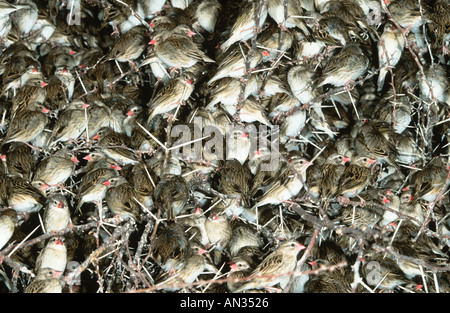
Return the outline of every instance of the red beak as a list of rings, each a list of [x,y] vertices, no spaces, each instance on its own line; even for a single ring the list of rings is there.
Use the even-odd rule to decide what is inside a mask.
[[[350,161],[350,158],[348,157],[344,157],[343,159],[343,163],[346,163]]]
[[[47,82],[41,82],[41,87],[45,87],[49,84]]]
[[[125,114],[128,116],[133,116],[134,114],[132,110],[130,110]]]
[[[64,208],[64,202],[61,201],[61,203],[60,201],[57,207],[58,208]]]
[[[155,45],[156,43],[156,42],[153,38],[149,43],[149,45]]]
[[[110,185],[110,184],[109,180],[106,181],[101,184],[108,186]]]
[[[87,161],[93,160],[91,159],[93,158],[89,155],[86,156],[82,158]]]
[[[73,161],[74,163],[78,163],[80,161],[75,157],[74,157],[70,160]]]
[[[299,243],[296,247],[296,250],[300,251],[304,249],[305,249],[307,248],[303,245]]]
[[[56,245],[63,245],[63,241],[60,239],[59,238],[56,242]]]

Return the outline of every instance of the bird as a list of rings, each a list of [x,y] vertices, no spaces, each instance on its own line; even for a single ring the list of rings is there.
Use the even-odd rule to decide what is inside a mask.
[[[67,249],[64,238],[59,236],[54,236],[49,239],[42,250],[40,252],[36,260],[35,270],[38,271],[44,268],[50,268],[54,270],[64,272],[66,268],[67,260]]]
[[[289,85],[290,89],[292,93],[298,100],[302,104],[309,104],[318,114],[320,118],[324,119],[323,113],[320,107],[322,102],[312,102],[319,94],[321,90],[314,88],[313,83],[316,75],[314,71],[307,66],[303,65],[299,65],[297,66],[293,66],[289,71],[287,75],[287,81]]]
[[[429,204],[436,200],[437,200],[438,194],[443,194],[446,190],[442,190],[447,179],[448,175],[448,171],[443,160],[439,157],[435,157],[420,171],[413,174],[411,181],[413,186],[412,203],[416,203],[420,200],[424,200]]]
[[[249,289],[256,289],[269,288],[278,284],[282,285],[287,283],[291,274],[295,269],[297,261],[297,254],[306,247],[294,240],[288,240],[281,243],[277,249],[264,258],[264,259],[255,269],[250,276],[250,280],[234,291],[236,294]]]
[[[321,40],[320,41],[312,42],[306,41],[310,45],[320,49],[322,47],[321,43],[340,44],[344,46],[351,41],[350,34],[350,26],[345,23],[342,16],[338,15],[330,14],[321,17],[313,29],[314,36]],[[307,47],[308,45],[304,46]]]
[[[304,284],[304,293],[349,293],[351,290],[349,283],[346,281],[341,272],[323,270],[317,274],[312,276],[310,273],[308,281]],[[320,260],[315,260],[314,263],[316,267],[324,266],[328,265],[326,261]]]
[[[229,36],[227,40],[220,45],[221,52],[226,52],[234,43],[248,40],[252,37],[254,33],[261,29],[265,22],[267,18],[268,14],[267,1],[262,2],[253,0],[249,0],[241,5],[237,18],[234,23],[229,32]],[[258,12],[259,18],[259,22],[257,26],[256,22],[255,17]]]
[[[98,140],[97,145],[104,154],[114,160],[118,163],[122,165],[129,164],[138,164],[140,161],[137,155],[132,151],[128,147],[129,138],[126,134],[117,132],[112,129],[108,126],[104,126],[97,132]]]
[[[124,219],[131,218],[135,220],[138,218],[139,210],[139,204],[135,201],[136,195],[135,190],[131,184],[122,176],[119,176],[114,179],[110,179],[110,185],[107,189],[105,196],[105,200],[108,208],[114,215]]]
[[[154,52],[161,62],[172,68],[171,73],[174,69],[185,68],[190,68],[198,62],[216,63],[215,61],[206,55],[197,45],[188,34],[189,34],[189,28],[185,25],[178,25],[174,30],[166,31],[156,34],[150,42],[151,45],[154,45]]]
[[[61,276],[63,273],[63,271],[58,271],[51,268],[41,268],[37,273],[32,282],[24,289],[24,293],[62,293],[63,286],[61,280]]]
[[[19,176],[14,175],[7,178],[7,182],[11,189],[7,196],[7,201],[8,205],[18,212],[30,213],[34,213],[40,211],[44,206],[46,201],[46,197],[41,190],[35,187],[27,180]]]
[[[152,197],[157,181],[156,174],[144,163],[140,163],[132,167],[131,173],[128,180],[133,187],[135,192],[135,196],[141,204],[147,207],[151,207],[153,205],[153,201]]]
[[[38,8],[36,4],[32,1],[28,0],[20,0],[16,2],[19,8],[19,9],[14,12],[13,24],[17,29],[18,34],[25,37],[29,34],[36,22],[38,18]]]
[[[32,103],[28,104],[27,108],[15,115],[15,116],[10,123],[6,134],[3,140],[3,144],[14,142],[30,142],[35,139],[38,135],[42,133],[48,121],[48,116],[49,110],[38,103]]]
[[[246,123],[251,123],[258,122],[265,125],[270,126],[272,125],[267,116],[266,109],[256,101],[253,97],[249,97],[242,102],[240,106],[239,112],[235,105],[229,105],[223,106],[230,116],[237,117],[241,122]]]
[[[268,14],[280,27],[285,29],[296,28],[300,29],[306,36],[310,35],[310,32],[306,26],[304,21],[301,16],[303,16],[304,11],[299,0],[290,0],[285,3],[280,2],[275,0],[267,0],[267,10]]]
[[[13,235],[14,232],[16,228],[16,226],[18,222],[18,217],[17,212],[13,209],[7,209],[1,212],[0,213],[0,250],[6,245]]]
[[[195,11],[195,15],[194,16],[196,21],[193,24],[194,29],[197,23],[201,29],[206,31],[211,34],[214,33],[217,23],[220,14],[223,9],[222,4],[217,0],[208,0],[204,1],[199,1],[198,5]]]
[[[44,213],[43,220],[44,228],[46,232],[57,231],[67,228],[70,222],[70,212],[68,202],[66,196],[62,194],[57,193],[48,197],[48,203],[44,209]]]
[[[105,169],[107,170],[99,169],[94,172],[90,173],[89,177],[85,176],[85,179],[82,180],[82,184],[79,189],[76,196],[77,204],[77,210],[81,212],[81,208],[85,203],[89,203],[93,202],[99,205],[104,198],[107,189],[110,184],[110,180],[119,176],[117,172],[110,168]]]
[[[412,220],[413,223],[419,226],[424,222],[426,217],[421,203],[417,201],[413,201],[413,191],[412,186],[407,186],[402,188],[402,192],[399,196],[399,211],[404,214],[412,217],[416,220]]]
[[[255,208],[269,204],[279,204],[297,195],[302,189],[304,185],[307,167],[313,164],[300,154],[292,153],[290,157],[291,161],[283,166],[275,177],[277,178],[257,201],[254,206]]]
[[[391,14],[393,18],[402,28],[406,28],[412,32],[416,32],[420,31],[420,27],[425,23],[430,20],[426,17],[422,17],[420,10],[415,1],[409,0],[397,0],[393,1],[389,1],[387,8]]]
[[[225,141],[226,144],[225,149],[225,153],[222,157],[229,160],[235,159],[239,161],[243,165],[249,157],[251,152],[252,145],[249,132],[241,127],[237,126],[235,127],[230,127],[226,128]]]
[[[190,195],[189,189],[186,180],[182,176],[176,175],[167,175],[161,179],[156,186],[153,195],[153,200],[155,204],[161,208],[162,212],[166,212],[165,213],[167,220],[171,221],[175,220],[177,215],[182,211],[189,199]]]
[[[169,223],[167,226],[159,228],[157,233],[154,239],[151,243],[151,247],[152,255],[164,271],[168,272],[172,272],[176,270],[181,266],[184,259],[188,253],[189,243],[184,227],[182,223]]]
[[[88,116],[87,110],[90,105],[82,101],[72,101],[67,107],[63,109],[60,113],[57,120],[54,125],[52,131],[49,141],[49,146],[53,146],[59,143],[75,143],[78,138],[84,133],[86,128]]]
[[[7,170],[9,174],[16,174],[26,179],[31,179],[31,173],[35,171],[36,159],[32,152],[32,148],[26,144],[21,142],[14,142],[9,145],[8,150],[5,155],[6,161]]]
[[[359,127],[356,130],[356,135],[354,141],[354,147],[357,154],[362,154],[374,159],[378,161],[387,161],[391,165],[395,166],[398,170],[400,169],[396,161],[397,155],[397,150],[394,144],[385,137],[383,135],[378,129],[369,122],[368,122]]]
[[[395,102],[389,101],[383,105],[378,107],[373,111],[375,119],[393,126],[394,132],[398,134],[402,134],[407,128],[410,124],[412,120],[411,113],[411,105],[408,97],[398,97]]]
[[[330,58],[328,62],[322,70],[322,74],[316,82],[314,87],[318,87],[330,84],[336,87],[340,87],[344,86],[353,80],[354,81],[358,78],[366,73],[369,65],[369,59],[360,47],[358,43],[354,42],[348,42],[339,53]]]
[[[253,269],[251,264],[252,262],[245,257],[239,256],[235,256],[230,263],[230,270],[227,275],[227,287],[230,292],[234,292],[236,290],[241,287],[245,280],[244,279],[250,275]]]
[[[386,75],[389,69],[395,67],[400,59],[404,49],[404,40],[400,31],[390,22],[385,24],[380,40],[378,44],[378,56],[380,71],[378,76],[377,85],[378,86],[377,90],[380,91],[383,89]]]
[[[362,265],[362,274],[368,284],[373,287],[377,286],[383,290],[392,290],[399,286],[400,286],[412,283],[406,276],[405,274],[393,259],[389,256],[385,257],[382,253],[379,253],[371,251],[369,254],[364,257],[364,261]]]
[[[110,51],[105,55],[102,62],[113,60],[119,62],[132,62],[136,59],[141,56],[148,44],[147,28],[142,25],[137,25],[132,28],[128,31],[122,34],[113,44]]]
[[[218,191],[226,195],[231,196],[236,196],[243,206],[248,206],[249,202],[250,182],[252,178],[252,175],[248,167],[245,163],[243,164],[234,158],[230,160],[225,160],[223,166],[220,166],[216,174],[219,176],[219,184]]]
[[[425,78],[421,75],[415,75],[419,81],[419,87],[421,94],[423,98],[444,103],[448,106],[450,106],[450,93],[448,89],[449,87],[449,81],[444,68],[439,64],[434,64],[434,65],[426,67],[424,71]]]
[[[245,224],[239,224],[237,225],[233,225],[232,231],[232,235],[229,243],[228,248],[231,257],[237,256],[241,250],[246,247],[254,247],[258,249],[263,248],[264,240],[261,234],[255,231],[255,229],[249,225]]]
[[[38,104],[43,106],[48,107],[45,102],[47,98],[48,92],[48,83],[43,80],[39,78],[40,79],[28,79],[24,85],[20,88],[14,96],[12,100],[12,105],[11,112],[12,116],[14,116],[21,111],[26,108],[28,104],[33,103],[37,106]]]
[[[320,175],[318,180],[319,190],[319,197],[325,201],[333,194],[337,191],[339,181],[345,170],[345,164],[352,160],[348,157],[340,154],[331,154],[325,161],[323,165],[320,170]]]
[[[72,176],[79,161],[75,154],[70,151],[62,151],[62,152],[53,154],[45,158],[36,165],[36,171],[34,176],[33,181],[39,180],[45,182],[48,188],[62,186],[68,178]]]
[[[213,261],[216,265],[220,264],[222,253],[224,253],[228,246],[232,237],[232,228],[229,220],[227,215],[222,212],[217,212],[213,209],[210,214],[207,218],[205,222],[205,228],[210,244],[214,247],[213,254]]]
[[[340,178],[338,183],[338,187],[335,193],[330,198],[342,195],[345,197],[352,197],[358,194],[364,190],[368,185],[372,176],[370,167],[375,163],[375,160],[365,156],[356,156],[345,169]]]
[[[171,276],[158,282],[156,286],[161,289],[168,291],[175,291],[181,289],[177,284],[190,284],[209,267],[213,269],[215,268],[209,265],[208,265],[206,257],[207,251],[204,249],[199,244],[195,242],[191,242],[189,245],[188,252],[185,258],[181,267]]]
[[[174,78],[165,85],[147,105],[149,108],[148,113],[149,115],[147,121],[149,123],[153,120],[156,115],[161,114],[167,113],[175,109],[179,106],[183,105],[189,98],[194,90],[195,76],[190,72],[184,72],[178,77]]]
[[[240,49],[238,47],[233,49],[228,53],[225,56],[218,64],[217,68],[214,73],[212,77],[209,79],[208,84],[209,85],[218,80],[227,77],[236,78],[240,78],[244,76],[246,70],[246,59],[243,55]],[[256,49],[251,57],[249,61],[249,69],[247,70],[252,70],[259,65],[263,58],[263,53],[260,49]]]

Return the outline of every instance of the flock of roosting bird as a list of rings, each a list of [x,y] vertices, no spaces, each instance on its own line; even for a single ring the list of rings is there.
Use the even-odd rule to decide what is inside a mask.
[[[450,221],[449,216],[450,95],[449,80],[450,4],[448,0],[141,0],[0,0],[1,74],[0,213],[0,291],[5,292],[286,292],[290,293],[347,292],[450,292],[449,248]],[[212,134],[192,137],[198,127],[216,129],[215,139],[225,138],[226,158],[215,158],[218,147],[207,147]],[[183,129],[189,135],[181,145],[175,142],[173,130]],[[255,135],[247,129],[257,129],[258,146],[251,145]],[[265,165],[274,158],[278,161],[269,170]],[[196,149],[203,150],[202,158],[195,158]]]

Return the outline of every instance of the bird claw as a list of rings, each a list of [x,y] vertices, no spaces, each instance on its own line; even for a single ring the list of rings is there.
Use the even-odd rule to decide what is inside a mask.
[[[347,197],[341,196],[340,197],[339,195],[338,200],[340,204],[341,205],[345,207],[347,207],[349,205],[350,201]]]

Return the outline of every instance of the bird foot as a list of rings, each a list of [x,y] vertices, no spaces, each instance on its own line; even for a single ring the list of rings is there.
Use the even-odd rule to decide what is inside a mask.
[[[340,204],[341,205],[345,207],[347,207],[349,205],[350,201],[347,197],[341,196],[340,196],[337,198]]]
[[[264,287],[265,290],[270,293],[281,293],[282,289],[273,287],[266,287],[268,286]]]
[[[173,73],[180,74],[181,72],[182,71],[178,69],[182,66],[180,66],[179,65],[174,67],[169,71],[169,75],[172,77],[174,77]]]
[[[346,82],[344,86],[347,92],[349,92],[353,90],[355,86],[356,85],[354,80],[352,79],[350,79],[350,80]]]

